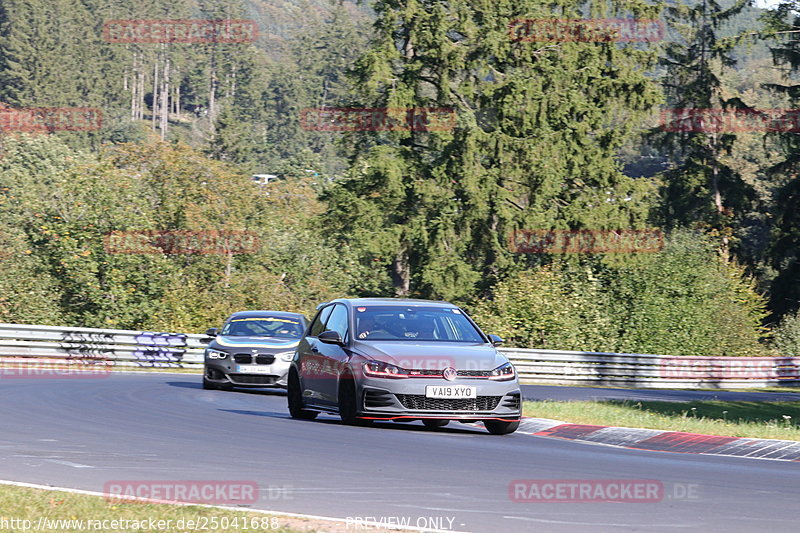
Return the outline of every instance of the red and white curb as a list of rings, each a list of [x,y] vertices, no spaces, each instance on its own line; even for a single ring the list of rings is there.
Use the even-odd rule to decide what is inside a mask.
[[[716,455],[788,461],[800,461],[800,442],[770,439],[761,439],[719,436],[649,429],[573,424],[555,420],[535,418],[523,418],[518,431],[535,436],[556,438],[642,450],[681,453]]]

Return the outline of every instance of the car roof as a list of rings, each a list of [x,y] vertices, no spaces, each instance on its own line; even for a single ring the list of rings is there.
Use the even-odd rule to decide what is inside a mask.
[[[458,308],[454,304],[444,301],[417,299],[393,298],[353,298],[351,299],[343,298],[334,300],[327,303],[341,302],[354,307],[363,305],[397,306],[405,306],[442,307]]]
[[[281,311],[263,310],[248,310],[232,313],[226,320],[226,322],[234,318],[249,318],[272,317],[299,318],[298,319],[306,320],[303,314]]]

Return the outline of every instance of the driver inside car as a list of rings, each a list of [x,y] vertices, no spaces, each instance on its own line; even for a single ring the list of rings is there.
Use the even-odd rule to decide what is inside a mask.
[[[365,317],[363,318],[359,318],[358,325],[358,332],[357,337],[358,339],[379,338],[395,338],[396,336],[383,329],[373,317]]]

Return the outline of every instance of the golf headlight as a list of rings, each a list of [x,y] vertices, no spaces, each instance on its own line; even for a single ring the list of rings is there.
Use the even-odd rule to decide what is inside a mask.
[[[370,377],[393,378],[408,378],[406,371],[394,365],[377,361],[366,361],[363,365],[365,375]]]
[[[228,354],[225,352],[208,348],[207,350],[206,348],[206,356],[211,359],[223,359],[227,358]]]
[[[507,363],[493,370],[489,375],[489,380],[502,381],[511,380],[515,378],[516,374],[514,368],[511,363]]]
[[[295,351],[289,351],[287,352],[283,352],[276,355],[276,357],[285,362],[291,362],[293,359]]]

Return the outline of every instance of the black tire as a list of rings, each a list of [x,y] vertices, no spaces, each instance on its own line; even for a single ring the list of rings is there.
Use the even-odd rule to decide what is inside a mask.
[[[345,374],[340,379],[338,398],[338,407],[340,417],[343,423],[350,425],[366,426],[371,424],[373,420],[365,420],[357,417],[358,407],[357,391],[354,379],[351,374]]]
[[[302,397],[302,392],[300,387],[299,378],[294,370],[290,370],[289,378],[287,382],[287,399],[289,412],[292,418],[310,420],[316,418],[319,413],[315,411],[308,410],[304,408]]]
[[[423,419],[423,423],[427,429],[434,429],[443,427],[448,426],[449,420],[430,419]]]
[[[493,435],[504,435],[513,433],[519,428],[520,421],[509,422],[496,420],[485,420],[484,424],[489,433]]]
[[[208,377],[216,377],[213,375],[219,373],[213,370],[204,368],[203,389],[208,390],[218,390],[229,391],[233,390],[233,386],[229,383],[219,383],[208,379]]]

